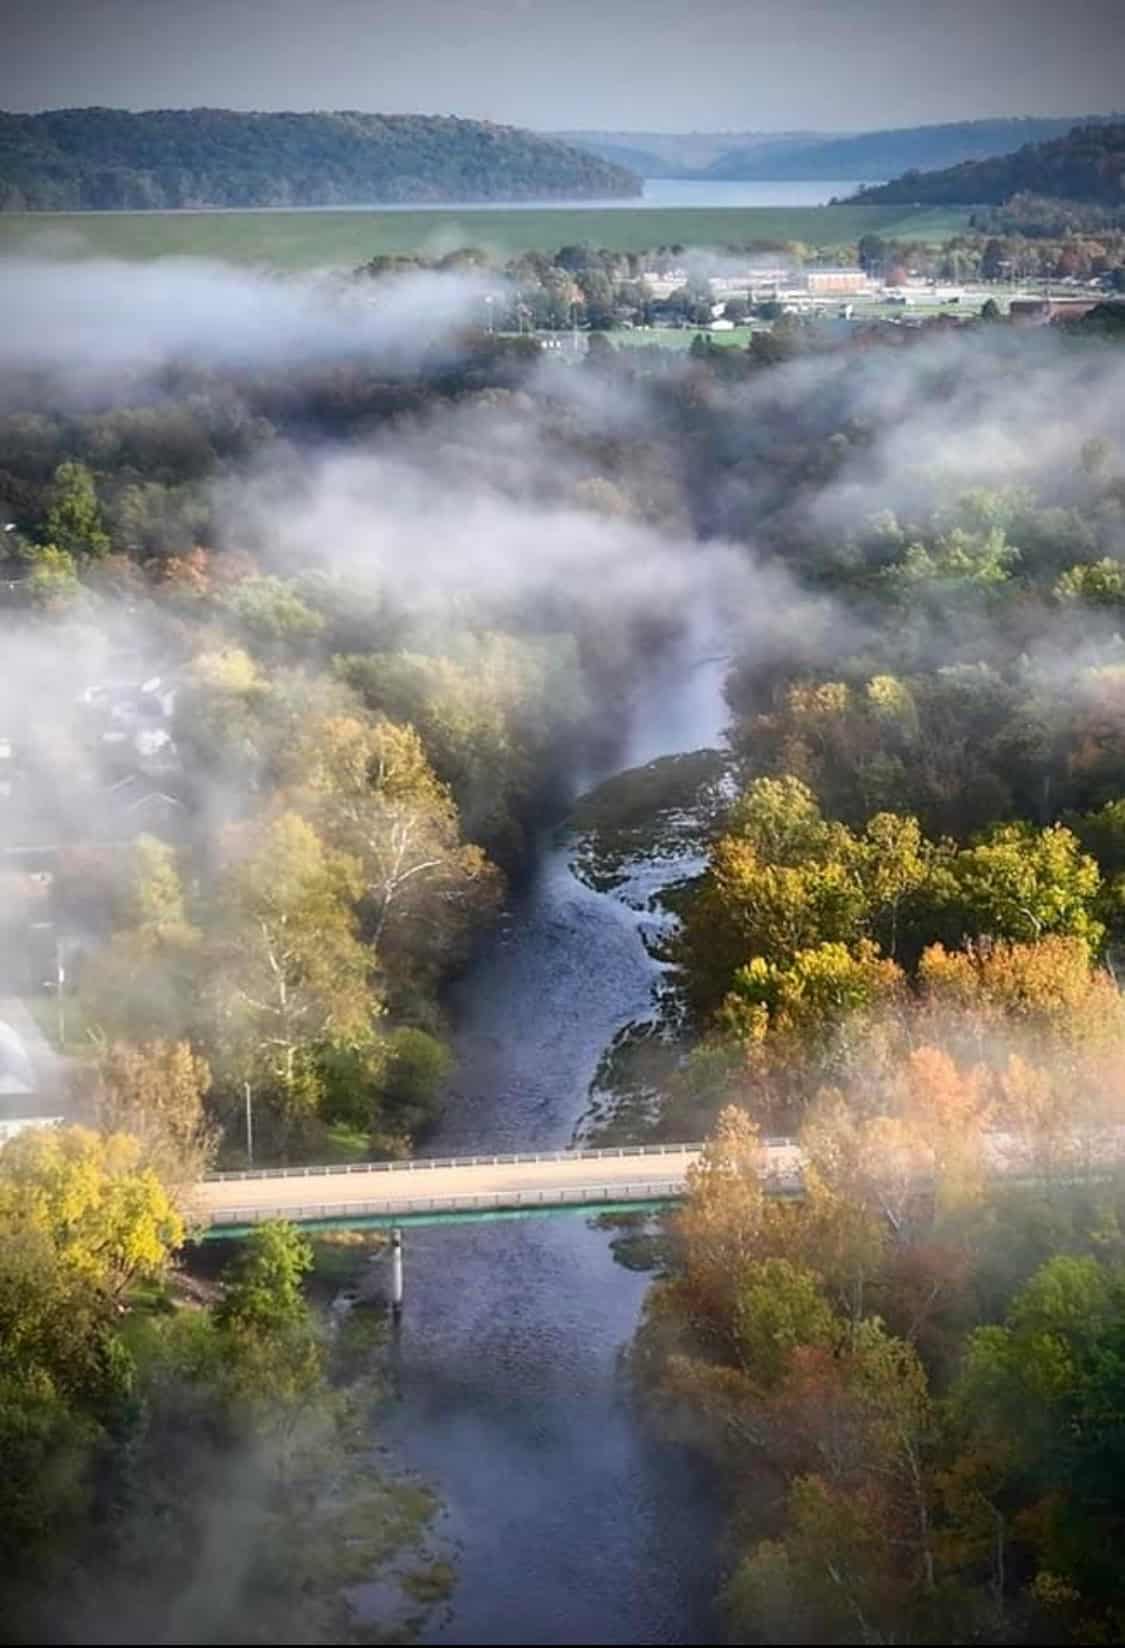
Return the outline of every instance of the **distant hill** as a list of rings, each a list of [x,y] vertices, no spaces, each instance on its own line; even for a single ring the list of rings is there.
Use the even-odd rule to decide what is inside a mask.
[[[763,150],[733,147],[710,164],[706,175],[716,180],[745,181],[831,179],[880,182],[910,170],[945,168],[1007,154],[1016,148],[1063,136],[1080,121],[1090,124],[1120,117],[1074,116],[1063,119],[1029,118],[984,120],[874,131]],[[938,197],[893,196],[894,200]]]
[[[49,111],[38,115],[0,113],[0,211],[202,207],[324,206],[631,197],[642,192],[638,176],[589,152],[523,129],[449,117],[376,115],[360,113],[244,113],[215,109],[149,111],[142,113],[92,108]]]
[[[881,187],[864,189],[857,198],[869,203],[917,203],[929,205],[977,205],[1002,203],[1018,193],[1113,206],[1125,205],[1125,118],[1116,115],[1110,123],[1085,123],[1050,141],[1027,144],[1014,153],[931,172],[908,172]]]
[[[787,153],[793,150],[824,141],[830,134],[812,131],[776,132],[677,133],[586,131],[551,132],[552,137],[586,150],[616,164],[624,165],[646,178],[704,177],[715,161],[732,151],[748,154]]]

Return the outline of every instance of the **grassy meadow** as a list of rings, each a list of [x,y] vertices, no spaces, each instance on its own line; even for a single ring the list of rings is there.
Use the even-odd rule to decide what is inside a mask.
[[[968,213],[960,210],[871,205],[807,207],[693,208],[513,208],[397,210],[114,212],[0,214],[0,256],[18,252],[79,259],[98,256],[135,260],[187,255],[294,270],[352,267],[377,254],[440,253],[473,244],[507,257],[524,250],[553,251],[565,244],[583,242],[614,250],[639,251],[658,246],[740,247],[752,242],[797,242],[819,250],[853,243],[865,232],[937,242],[965,227]]]

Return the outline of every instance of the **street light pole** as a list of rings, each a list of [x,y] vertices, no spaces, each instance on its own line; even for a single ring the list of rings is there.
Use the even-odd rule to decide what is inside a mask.
[[[246,1145],[249,1166],[253,1166],[253,1129],[252,1106],[252,1093],[251,1084],[247,1081],[244,1083],[245,1109]]]

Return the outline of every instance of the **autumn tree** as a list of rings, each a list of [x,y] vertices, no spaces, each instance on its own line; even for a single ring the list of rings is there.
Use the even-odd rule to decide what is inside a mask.
[[[205,1115],[204,1102],[211,1080],[207,1063],[193,1053],[189,1042],[158,1042],[136,1045],[115,1041],[98,1058],[93,1099],[96,1122],[104,1133],[127,1133],[140,1144],[140,1161],[154,1172],[165,1186],[181,1196],[202,1177],[213,1159],[216,1141],[214,1128]]]
[[[416,731],[381,718],[371,721],[354,717],[334,717],[308,728],[295,757],[302,774],[299,793],[312,818],[336,847],[352,855],[359,867],[366,929],[393,987],[400,993],[412,983],[432,987],[444,965],[463,954],[473,926],[495,908],[499,879],[479,848],[461,842],[457,810],[448,788],[435,777]]]
[[[142,1150],[138,1141],[124,1134],[99,1135],[81,1127],[28,1129],[10,1140],[0,1154],[0,1221],[7,1230],[42,1233],[68,1269],[115,1301],[138,1279],[159,1275],[184,1235],[183,1221],[153,1170],[141,1165]]]
[[[260,1087],[276,1104],[283,1142],[296,1122],[314,1113],[321,1093],[315,1054],[324,1042],[368,1039],[373,1033],[382,1003],[372,984],[373,956],[359,941],[353,902],[360,888],[357,864],[352,858],[329,850],[305,819],[291,813],[233,831],[227,842],[227,866],[217,885],[211,933],[210,999],[217,1058],[225,1070]]]

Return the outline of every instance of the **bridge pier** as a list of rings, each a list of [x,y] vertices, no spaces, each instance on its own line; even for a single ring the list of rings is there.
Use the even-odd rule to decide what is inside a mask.
[[[397,1324],[402,1316],[404,1293],[403,1237],[401,1228],[394,1228],[391,1232],[391,1303],[393,1320]]]

